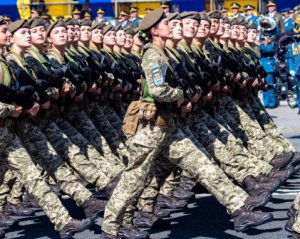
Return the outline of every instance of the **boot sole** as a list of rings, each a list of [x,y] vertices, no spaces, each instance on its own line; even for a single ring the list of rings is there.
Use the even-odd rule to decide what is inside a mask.
[[[250,228],[258,226],[266,223],[272,221],[273,217],[270,217],[266,219],[256,223],[253,223],[246,225],[238,227],[235,227],[235,231],[239,232],[243,232],[249,229]]]
[[[61,238],[62,239],[67,239],[72,238],[74,234],[81,232],[89,228],[93,223],[93,221],[92,221],[86,225],[82,228],[78,230],[74,231],[69,231],[69,235],[68,235],[65,237],[60,236]]]

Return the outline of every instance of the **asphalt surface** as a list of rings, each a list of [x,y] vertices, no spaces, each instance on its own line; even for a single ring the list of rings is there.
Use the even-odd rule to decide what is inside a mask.
[[[288,219],[286,213],[288,209],[291,205],[294,197],[300,190],[300,171],[284,185],[275,192],[272,199],[263,209],[263,211],[272,212],[274,216],[274,220],[266,224],[250,230],[245,233],[236,233],[233,229],[233,224],[225,210],[215,199],[208,194],[197,194],[195,199],[192,200],[184,211],[172,211],[171,217],[167,219],[172,223],[171,230],[161,231],[151,231],[151,238],[156,239],[208,239],[212,238],[219,239],[235,239],[239,238],[244,239],[282,239],[289,238],[289,233],[284,230],[284,226]],[[30,239],[36,238],[43,239],[49,238],[54,239],[59,238],[52,225],[48,219],[42,211],[37,210],[35,216],[19,218],[19,226],[8,230],[6,234],[7,238]],[[300,115],[297,115],[297,110],[291,110],[285,105],[269,111],[283,133],[295,146],[298,151],[300,151]],[[73,238],[80,239],[93,239],[100,238],[102,218],[98,218],[93,228],[77,234]],[[63,202],[70,212],[73,217],[79,219],[83,218],[83,211],[71,200],[64,195]]]

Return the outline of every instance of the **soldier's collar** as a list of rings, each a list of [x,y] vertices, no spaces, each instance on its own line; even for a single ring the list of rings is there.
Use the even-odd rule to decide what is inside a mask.
[[[13,60],[22,68],[26,71],[27,71],[26,66],[27,68],[27,64],[25,60],[26,59],[24,59],[19,55],[12,50],[7,54],[6,58],[9,59]]]
[[[48,51],[48,54],[56,59],[60,64],[64,64],[66,63],[64,58],[65,57],[61,55],[60,52],[59,53],[56,49],[52,48]]]
[[[44,57],[34,45],[30,45],[32,46],[25,52],[27,53],[33,57],[41,63],[44,64],[48,63],[47,62],[47,61]]]

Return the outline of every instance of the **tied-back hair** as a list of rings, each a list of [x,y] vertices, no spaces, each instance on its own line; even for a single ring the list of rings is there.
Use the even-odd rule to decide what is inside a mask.
[[[144,45],[152,41],[152,37],[150,29],[148,32],[147,32],[139,30],[139,37],[141,41],[142,41]]]

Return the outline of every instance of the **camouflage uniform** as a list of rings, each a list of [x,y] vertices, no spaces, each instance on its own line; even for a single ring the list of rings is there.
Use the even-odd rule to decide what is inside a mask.
[[[288,141],[282,134],[274,122],[271,117],[265,109],[258,98],[258,97],[251,95],[248,99],[250,105],[251,103],[251,108],[257,120],[263,129],[266,134],[273,138],[276,142],[280,144],[284,147],[285,151],[290,151],[295,152],[295,149],[291,142]]]
[[[247,146],[251,153],[255,155],[260,159],[265,161],[269,163],[275,156],[279,154],[278,150],[276,150],[272,144],[272,142],[266,135],[263,131],[258,123],[254,121],[243,111],[241,107],[236,104],[229,96],[223,96],[224,107],[220,107],[219,114],[223,115],[224,113],[226,121],[230,126],[233,132],[237,133],[241,131],[235,130],[237,125],[241,125],[247,138],[247,142],[243,141]],[[227,117],[229,113],[231,118]],[[229,112],[226,114],[226,110]]]
[[[184,170],[188,171],[195,179],[203,184],[227,209],[231,213],[243,206],[245,200],[248,196],[243,190],[235,186],[226,176],[221,169],[214,164],[200,151],[196,147],[188,137],[173,123],[167,130],[159,127],[140,124],[136,134],[128,140],[128,146],[130,155],[128,166],[122,175],[120,181],[114,191],[106,207],[102,230],[110,234],[116,235],[119,227],[122,223],[124,212],[128,205],[135,200],[143,191],[147,177],[153,165],[155,157],[161,160],[169,160]],[[171,88],[164,82],[165,73],[160,70],[163,68],[161,56],[154,49],[150,49],[145,52],[142,65],[146,75],[147,86],[152,96],[156,101],[163,102],[172,102],[176,101],[183,95],[182,90]],[[153,73],[155,67],[159,68],[160,72]]]
[[[9,191],[8,185],[10,185],[9,181],[15,177],[24,185],[27,191],[32,197],[41,207],[55,226],[55,230],[60,230],[72,219],[55,194],[54,194],[41,176],[41,174],[33,163],[30,157],[21,142],[21,141],[17,135],[13,133],[9,127],[0,127],[1,137],[0,152],[2,156],[1,171],[0,178],[1,176],[0,195],[0,209],[3,211],[5,203],[5,196],[4,199],[2,194]],[[4,104],[0,103],[0,114],[2,118],[6,117],[14,110],[14,106]],[[6,180],[6,184],[2,183]]]
[[[17,119],[17,132],[33,159],[50,175],[55,179],[60,188],[74,199],[79,206],[85,201],[92,195],[83,185],[78,182],[76,177],[72,173],[72,171],[62,159],[62,158],[58,156],[56,152],[43,133],[32,121],[32,119],[27,118]],[[12,65],[15,66],[13,70],[16,78],[21,77],[27,77],[32,79],[30,74],[30,70],[27,63],[19,56],[14,52],[10,52],[7,56],[7,58]]]

